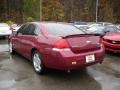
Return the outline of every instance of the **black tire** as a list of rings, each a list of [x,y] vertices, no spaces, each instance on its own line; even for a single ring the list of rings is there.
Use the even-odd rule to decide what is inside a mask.
[[[46,73],[46,68],[43,62],[43,60],[41,55],[36,49],[32,54],[33,67],[36,73],[41,75]]]

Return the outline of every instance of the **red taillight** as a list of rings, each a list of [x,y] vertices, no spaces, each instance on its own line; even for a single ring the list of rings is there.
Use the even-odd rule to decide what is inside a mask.
[[[54,48],[62,49],[69,48],[69,46],[68,42],[64,39],[61,39],[55,43]]]

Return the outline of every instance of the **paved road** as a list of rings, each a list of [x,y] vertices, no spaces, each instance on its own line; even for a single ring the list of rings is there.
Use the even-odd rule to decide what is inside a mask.
[[[87,69],[76,71],[69,73],[60,71],[50,70],[49,71],[46,75],[42,76],[36,74],[33,69],[32,66],[31,62],[18,55],[13,55],[11,56],[8,51],[8,47],[7,42],[6,40],[0,40],[0,90],[120,90],[120,54],[106,54],[105,60],[104,60],[103,64],[99,64],[92,66],[88,67]]]

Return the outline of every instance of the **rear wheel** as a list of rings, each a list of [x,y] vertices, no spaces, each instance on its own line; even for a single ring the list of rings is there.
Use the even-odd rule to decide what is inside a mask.
[[[39,74],[44,74],[46,71],[46,69],[43,63],[42,57],[38,51],[34,51],[32,55],[33,65],[35,72],[37,72]]]

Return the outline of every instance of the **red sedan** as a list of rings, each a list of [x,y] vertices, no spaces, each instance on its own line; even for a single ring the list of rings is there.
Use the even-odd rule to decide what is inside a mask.
[[[71,25],[63,23],[59,23],[41,22],[32,22],[34,23],[29,23],[25,24],[18,30],[16,34],[11,36],[10,38],[10,42],[9,44],[10,48],[9,48],[11,53],[17,52],[18,53],[25,57],[33,62],[33,66],[36,72],[40,74],[43,74],[46,70],[46,68],[50,68],[60,70],[71,70],[83,68],[87,66],[92,65],[98,63],[102,63],[104,56],[104,48],[102,44],[101,45],[99,36],[91,35],[86,34],[75,27]]]
[[[112,33],[108,34],[103,37],[102,42],[104,45],[106,50],[109,51],[116,52],[114,53],[120,52],[120,33],[119,32],[117,33]]]

